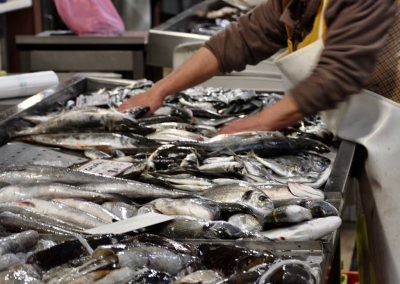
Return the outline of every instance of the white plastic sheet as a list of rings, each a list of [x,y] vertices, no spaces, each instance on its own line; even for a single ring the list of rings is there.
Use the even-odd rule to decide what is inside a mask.
[[[44,72],[26,73],[28,74],[15,75],[0,77],[0,99],[4,99],[18,97],[29,96],[54,86],[58,84],[59,81],[57,75],[52,71],[42,71]]]

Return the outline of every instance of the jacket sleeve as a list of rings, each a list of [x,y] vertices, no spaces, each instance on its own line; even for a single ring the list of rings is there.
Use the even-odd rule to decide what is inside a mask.
[[[281,0],[270,0],[265,1],[248,13],[240,18],[237,22],[233,23],[224,30],[215,35],[205,43],[205,47],[209,49],[217,58],[220,66],[220,71],[226,73],[226,72],[239,71],[243,70],[247,64],[253,65],[269,57],[275,53],[281,48],[287,46],[286,32],[283,23],[278,20],[282,12],[282,7]]]
[[[396,1],[389,0],[336,1],[331,0],[325,13],[328,29],[325,45],[318,64],[311,75],[289,91],[304,114],[312,114],[319,111],[335,107],[337,103],[344,100],[348,96],[359,92],[366,84],[376,64],[379,51],[384,45],[387,33],[393,21],[396,10]]]

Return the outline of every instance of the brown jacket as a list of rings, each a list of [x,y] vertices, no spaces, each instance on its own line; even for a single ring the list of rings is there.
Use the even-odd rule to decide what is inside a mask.
[[[318,64],[311,75],[306,79],[295,86],[290,92],[304,114],[310,114],[333,107],[348,96],[358,92],[367,84],[368,80],[376,65],[378,53],[385,43],[386,35],[393,21],[396,9],[396,4],[394,0],[330,0],[325,13],[325,17],[328,28],[328,32],[325,41],[325,47]],[[305,0],[306,5],[301,12],[302,18],[296,22],[297,17],[294,11],[298,11],[298,4],[303,0],[291,0],[287,7],[283,6],[282,0],[270,0],[264,2],[223,31],[214,36],[205,43],[205,47],[212,51],[218,59],[221,72],[242,71],[248,63],[254,65],[276,53],[279,49],[287,47],[287,37],[285,25],[293,26],[299,22],[302,30],[300,34],[304,37],[309,31],[315,16],[321,0]]]

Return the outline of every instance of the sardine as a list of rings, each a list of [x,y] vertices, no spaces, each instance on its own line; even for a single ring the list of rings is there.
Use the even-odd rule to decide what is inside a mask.
[[[289,227],[270,230],[258,233],[259,237],[274,241],[308,241],[317,240],[339,228],[342,222],[340,217],[334,216],[314,219],[298,224]]]
[[[151,202],[156,210],[164,214],[169,215],[180,215],[193,217],[198,218],[205,220],[214,220],[220,217],[220,211],[218,205],[214,202],[208,200],[202,199],[189,199],[185,198],[179,199],[171,199],[164,198],[160,199],[157,199]]]
[[[227,185],[220,185],[212,187],[204,192],[203,195],[206,198],[212,200],[216,202],[220,205],[222,210],[235,211],[238,209],[237,206],[241,206],[248,209],[249,213],[252,213],[260,217],[265,217],[272,211],[274,207],[272,202],[270,198],[258,189],[247,184],[229,184]]]

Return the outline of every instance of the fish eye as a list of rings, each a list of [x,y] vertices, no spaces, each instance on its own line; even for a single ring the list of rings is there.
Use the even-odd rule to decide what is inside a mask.
[[[268,197],[262,195],[261,196],[260,195],[258,199],[260,200],[258,201],[267,201],[268,199]]]

